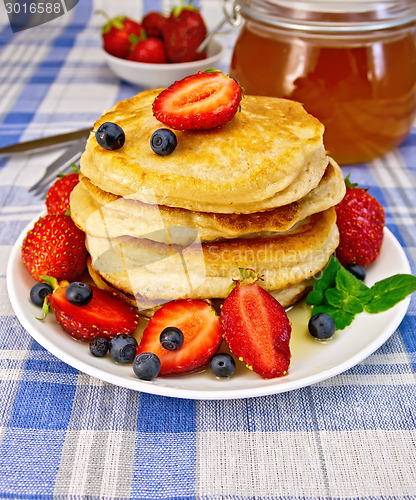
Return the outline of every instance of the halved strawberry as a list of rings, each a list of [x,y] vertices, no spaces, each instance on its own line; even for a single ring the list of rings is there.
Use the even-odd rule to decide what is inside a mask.
[[[181,130],[204,130],[213,128],[223,125],[233,118],[239,108],[242,95],[242,89],[234,79],[216,70],[212,70],[187,76],[183,79],[174,83],[158,95],[153,104],[153,113],[157,120],[171,128]]]
[[[208,303],[197,299],[179,299],[163,305],[154,315],[145,329],[136,353],[151,352],[159,357],[161,364],[160,375],[183,373],[204,366],[218,350],[222,341],[221,330],[218,317]],[[184,336],[183,345],[178,350],[172,351],[165,349],[160,342],[160,334],[166,327],[175,327],[180,329]]]
[[[221,312],[221,323],[224,339],[231,352],[256,373],[267,379],[284,376],[288,371],[291,357],[289,345],[291,333],[291,325],[284,309],[277,300],[265,290],[257,284],[257,276],[249,271],[248,277],[237,283],[235,287],[225,300]]]
[[[46,299],[54,312],[56,319],[63,329],[73,337],[79,340],[85,341],[89,341],[97,336],[102,336],[110,339],[119,334],[130,334],[135,330],[138,325],[138,316],[128,304],[107,291],[91,286],[94,295],[88,304],[80,306],[71,304],[66,297],[65,292],[68,282],[62,282]]]

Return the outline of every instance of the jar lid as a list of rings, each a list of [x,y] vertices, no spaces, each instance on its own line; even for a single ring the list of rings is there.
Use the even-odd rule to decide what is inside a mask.
[[[416,0],[410,0],[265,0],[240,0],[238,3],[243,17],[276,27],[322,33],[346,33],[367,32],[405,26],[410,26],[416,24]]]

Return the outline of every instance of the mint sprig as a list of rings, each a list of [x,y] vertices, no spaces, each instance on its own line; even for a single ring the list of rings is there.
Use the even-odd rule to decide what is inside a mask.
[[[370,288],[343,267],[333,255],[321,276],[315,283],[313,289],[309,294],[306,300],[307,305],[313,306],[312,314],[323,313],[329,314],[334,320],[337,329],[341,330],[351,324],[356,315],[364,311],[371,314],[375,314],[389,309],[401,301],[416,290],[416,277],[409,274],[398,274],[377,282]]]

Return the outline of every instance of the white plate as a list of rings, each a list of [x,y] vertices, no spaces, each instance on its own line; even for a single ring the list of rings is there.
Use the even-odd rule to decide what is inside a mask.
[[[66,363],[83,372],[107,382],[135,390],[158,395],[194,399],[231,399],[261,396],[289,391],[319,382],[339,374],[355,365],[371,354],[388,339],[397,328],[405,315],[410,301],[409,297],[388,311],[373,315],[362,313],[356,317],[352,325],[337,333],[328,342],[317,341],[308,334],[307,327],[309,312],[307,306],[300,304],[288,312],[293,324],[291,344],[292,358],[288,375],[278,379],[265,380],[249,370],[240,361],[234,375],[228,380],[217,380],[208,369],[199,373],[158,378],[151,382],[141,381],[134,374],[131,366],[114,363],[110,357],[96,358],[89,353],[88,344],[76,341],[61,329],[51,313],[43,322],[37,320],[40,310],[30,302],[29,291],[35,282],[21,262],[20,249],[27,228],[15,244],[9,259],[7,271],[7,283],[10,299],[15,312],[21,323],[35,340],[50,352]],[[403,249],[390,231],[386,229],[382,251],[377,261],[368,268],[366,282],[370,286],[375,282],[397,273],[410,273],[410,267]]]

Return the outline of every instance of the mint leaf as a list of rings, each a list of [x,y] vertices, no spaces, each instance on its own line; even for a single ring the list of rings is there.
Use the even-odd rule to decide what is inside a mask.
[[[312,305],[316,306],[322,304],[324,301],[324,291],[335,286],[335,277],[337,272],[341,267],[341,265],[337,259],[332,255],[320,278],[316,280],[312,291],[308,295],[306,302],[307,305]]]
[[[362,303],[364,304],[370,301],[373,295],[373,291],[351,273],[343,267],[340,267],[336,275],[335,279],[337,288],[346,292],[346,293],[355,297]]]
[[[409,274],[398,274],[377,282],[370,288],[343,267],[336,258],[332,256],[320,278],[316,280],[313,289],[309,294],[306,300],[307,305],[313,306],[312,314],[317,314],[321,312],[328,314],[334,319],[337,330],[343,329],[351,323],[356,315],[364,310],[372,314],[384,311],[394,306],[408,295],[416,291],[416,277]]]
[[[313,308],[313,314],[324,313],[329,314],[333,319],[336,325],[336,330],[341,330],[350,325],[355,317],[355,314],[350,313],[342,309],[339,309],[327,304],[323,304]]]
[[[378,313],[389,309],[404,299],[408,295],[416,291],[416,277],[409,274],[397,274],[375,283],[372,288],[372,298],[364,307],[365,311],[372,314]]]
[[[336,308],[345,310],[347,312],[355,315],[363,311],[363,305],[359,299],[353,295],[349,295],[346,291],[335,288],[330,288],[325,293],[325,297],[328,304]]]
[[[315,306],[321,305],[324,300],[324,291],[320,290],[317,290],[313,289],[308,295],[306,301],[307,306],[308,305]]]

